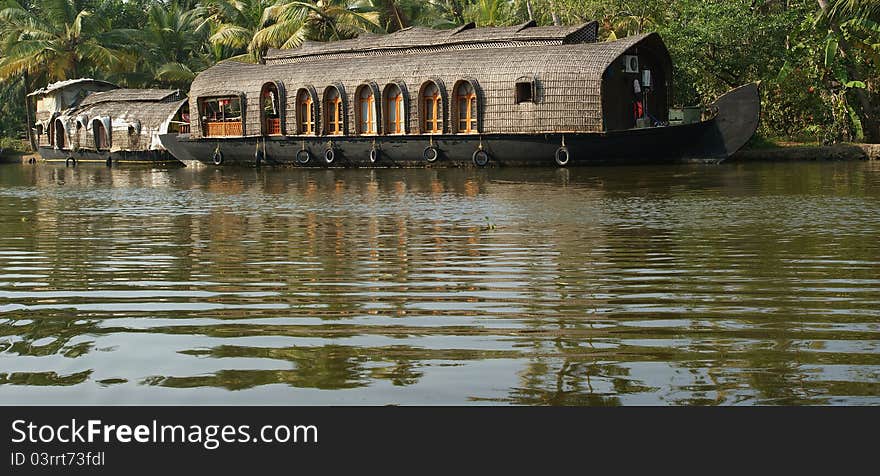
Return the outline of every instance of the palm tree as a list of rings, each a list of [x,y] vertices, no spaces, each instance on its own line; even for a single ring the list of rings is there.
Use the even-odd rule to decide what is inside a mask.
[[[6,0],[0,11],[0,81],[19,77],[23,81],[25,94],[32,89],[31,79],[42,81],[76,78],[83,74],[93,74],[115,69],[120,69],[134,64],[134,55],[126,52],[118,43],[125,38],[124,32],[111,29],[107,15],[102,15],[103,4],[93,11],[85,9],[85,2],[77,0],[45,0],[37,6]],[[25,104],[28,138],[33,149],[35,145],[31,131],[32,115],[29,97],[25,96]]]
[[[204,9],[196,8],[185,10],[175,4],[168,9],[155,4],[149,9],[147,23],[143,31],[143,39],[148,53],[145,58],[153,80],[184,89],[194,78],[196,73],[208,67],[211,61],[204,49],[205,40],[207,36],[208,24],[204,18]]]
[[[274,1],[264,0],[203,0],[202,5],[206,11],[206,19],[212,25],[209,40],[211,44],[224,50],[221,54],[225,57],[233,56],[234,58],[246,60],[258,60],[260,52],[256,50],[253,44],[254,36],[262,28],[264,21],[264,11],[273,5]]]
[[[329,0],[318,0],[314,3],[288,0],[279,0],[265,11],[263,19],[263,27],[254,37],[252,50],[263,52],[269,47],[291,48],[298,47],[304,40],[329,41],[353,38],[363,31],[380,31],[380,14],[370,2],[363,1]]]
[[[390,33],[416,25],[440,28],[453,26],[457,23],[451,22],[446,14],[446,5],[436,0],[371,0],[370,4],[373,10],[379,13],[379,22],[382,31]]]
[[[45,75],[48,80],[61,80],[78,77],[82,74],[88,74],[122,68],[134,64],[134,55],[125,51],[123,47],[127,32],[111,29],[108,18],[101,14],[101,5],[94,11],[85,9],[86,2],[78,0],[46,0],[30,11],[17,2],[7,2],[8,6],[0,12],[0,53],[3,57],[0,61],[0,79],[6,79],[26,73]]]
[[[516,21],[513,14],[511,3],[505,0],[478,0],[467,7],[464,14],[466,20],[472,21],[481,26],[494,26],[505,25]]]
[[[880,16],[880,4],[875,0],[819,0],[819,5],[824,14],[833,19],[838,20],[843,20],[855,18],[869,18],[878,19]]]

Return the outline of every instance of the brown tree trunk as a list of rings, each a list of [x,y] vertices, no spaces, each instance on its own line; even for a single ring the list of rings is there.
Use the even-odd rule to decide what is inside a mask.
[[[558,26],[560,25],[560,21],[556,10],[556,5],[554,1],[550,0],[550,4],[551,16],[553,24],[553,25]]]
[[[529,21],[530,21],[534,20],[533,9],[530,0],[526,0],[526,5]]]
[[[400,9],[396,1],[389,2],[390,15],[395,25],[389,29],[388,33],[392,33],[403,29],[407,27],[409,22],[405,20],[403,14]]]
[[[33,135],[33,119],[31,111],[31,103],[29,95],[29,83],[27,71],[25,71],[22,77],[23,85],[27,124],[26,125],[27,138],[31,148],[31,152],[37,152],[37,147],[35,139]]]

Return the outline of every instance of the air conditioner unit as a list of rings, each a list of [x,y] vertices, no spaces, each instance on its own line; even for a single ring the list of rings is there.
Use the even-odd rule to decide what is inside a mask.
[[[624,67],[626,73],[639,73],[639,63],[638,56],[632,55],[624,55]]]

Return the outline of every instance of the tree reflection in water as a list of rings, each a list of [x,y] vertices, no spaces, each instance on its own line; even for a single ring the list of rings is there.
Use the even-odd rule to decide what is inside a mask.
[[[2,166],[0,187],[0,400],[24,401],[36,395],[61,401],[85,387],[109,401],[132,394],[193,401],[214,388],[284,404],[300,389],[328,390],[308,401],[383,403],[428,401],[439,388],[445,403],[506,403],[534,405],[878,403],[880,375],[876,296],[880,288],[880,244],[864,237],[879,235],[880,164],[735,164],[717,167],[649,167],[473,170],[125,169]],[[33,392],[48,385],[66,389],[50,396]]]

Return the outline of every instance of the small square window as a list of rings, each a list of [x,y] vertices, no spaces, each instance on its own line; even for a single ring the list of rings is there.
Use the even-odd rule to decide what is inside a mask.
[[[530,81],[528,82],[517,82],[515,89],[515,101],[517,105],[524,102],[534,102],[534,83]]]

